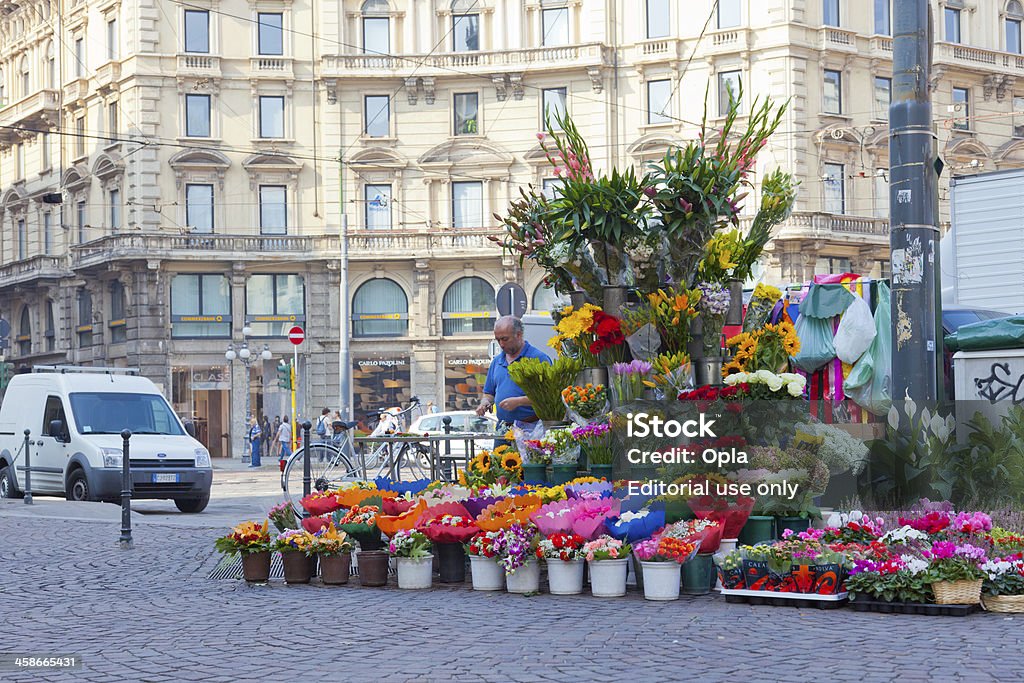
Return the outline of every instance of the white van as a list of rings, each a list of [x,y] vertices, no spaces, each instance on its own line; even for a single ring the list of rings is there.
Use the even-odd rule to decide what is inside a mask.
[[[121,496],[122,480],[123,429],[131,430],[129,450],[133,499],[173,499],[181,512],[201,512],[208,504],[212,479],[210,452],[189,434],[154,383],[130,370],[111,368],[83,368],[68,366],[35,367],[32,373],[13,376],[8,386],[0,410],[0,497],[14,497],[23,493],[24,431],[30,429],[31,487],[33,494],[64,495],[69,500],[118,502]]]

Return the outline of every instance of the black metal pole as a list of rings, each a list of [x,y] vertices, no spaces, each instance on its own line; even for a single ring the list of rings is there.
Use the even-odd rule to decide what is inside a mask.
[[[909,396],[919,404],[934,409],[940,398],[941,304],[937,301],[939,264],[937,206],[936,136],[932,129],[932,111],[929,95],[931,63],[931,18],[928,0],[898,0],[894,4],[893,78],[890,111],[890,240],[892,267],[892,398],[897,401]]]
[[[126,429],[121,432],[123,442],[122,465],[122,487],[121,496],[122,518],[122,527],[119,542],[122,549],[133,549],[131,522],[131,489],[130,466],[130,439],[132,435],[130,430]]]
[[[24,466],[25,478],[24,502],[29,505],[33,504],[31,481],[31,463],[30,448],[31,444],[30,437],[31,429],[24,429],[24,436],[25,468]]]
[[[441,468],[442,476],[447,477],[449,481],[452,480],[451,465],[451,440],[446,437],[444,445],[444,458],[442,459]],[[452,419],[450,416],[444,416],[442,420],[444,432],[446,436],[450,436]]]
[[[311,484],[312,480],[311,475],[310,448],[310,432],[313,425],[308,419],[301,425],[303,432],[303,488],[304,496],[309,496],[311,492]]]

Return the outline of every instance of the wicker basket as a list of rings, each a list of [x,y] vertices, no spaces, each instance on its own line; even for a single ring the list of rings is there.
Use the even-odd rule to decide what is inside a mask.
[[[932,586],[937,604],[958,605],[972,605],[980,603],[983,580],[943,581],[935,582]]]
[[[993,596],[985,595],[982,601],[983,606],[987,611],[1003,613],[1024,613],[1024,595],[1007,595]]]

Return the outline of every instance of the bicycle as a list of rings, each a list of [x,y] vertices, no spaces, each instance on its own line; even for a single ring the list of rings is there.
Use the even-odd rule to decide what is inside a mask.
[[[348,482],[369,481],[393,472],[399,479],[404,468],[416,478],[427,478],[430,471],[424,471],[420,458],[431,451],[420,443],[404,442],[397,444],[379,443],[369,452],[360,457],[356,451],[353,434],[357,421],[341,422],[341,437],[339,444],[318,441],[309,443],[311,491],[324,491],[335,489]],[[289,456],[281,476],[281,485],[286,498],[299,510],[303,489],[304,471],[303,448],[299,449]],[[368,421],[377,418],[378,424],[374,431],[381,437],[386,432],[403,431],[405,420],[420,404],[416,397],[412,397],[410,407],[395,413],[385,411],[367,416]],[[386,420],[386,425],[380,425],[379,420]]]

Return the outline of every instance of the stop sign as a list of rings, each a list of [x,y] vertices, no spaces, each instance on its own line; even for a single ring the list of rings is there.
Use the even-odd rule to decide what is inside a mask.
[[[294,345],[300,345],[305,340],[305,334],[302,327],[297,325],[290,328],[287,334],[289,341]]]

